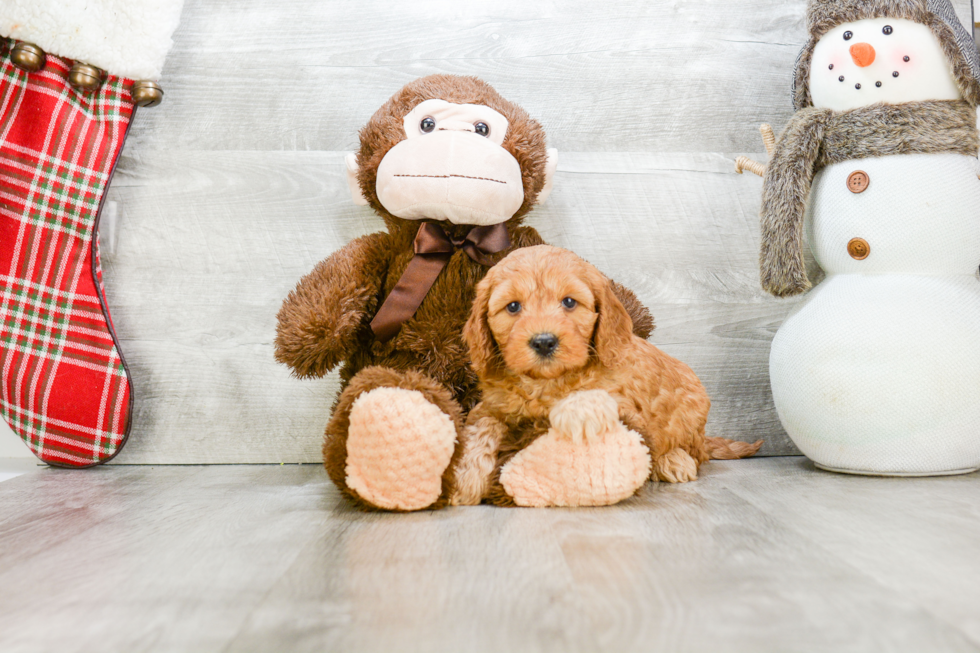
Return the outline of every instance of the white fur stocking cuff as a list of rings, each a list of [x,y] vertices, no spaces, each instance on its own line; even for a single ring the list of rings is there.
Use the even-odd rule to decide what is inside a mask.
[[[0,0],[0,35],[35,44],[48,53],[80,61],[102,68],[111,74],[134,79],[154,80],[159,79],[165,58],[173,43],[171,37],[178,24],[184,0]]]

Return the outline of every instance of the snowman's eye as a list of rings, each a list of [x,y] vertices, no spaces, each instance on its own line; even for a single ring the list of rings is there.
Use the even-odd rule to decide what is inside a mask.
[[[849,40],[853,37],[853,33],[850,31],[845,31],[843,35],[843,39],[845,40]]]
[[[885,35],[889,35],[892,34],[893,30],[892,26],[888,25],[885,25],[882,30]]]

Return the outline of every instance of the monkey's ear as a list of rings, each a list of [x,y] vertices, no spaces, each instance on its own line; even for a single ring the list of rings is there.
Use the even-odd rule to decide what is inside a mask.
[[[357,176],[359,170],[356,153],[352,152],[346,155],[345,159],[347,180],[354,204],[357,205],[367,205],[368,203],[364,197],[359,184]]]
[[[557,167],[558,157],[558,150],[550,147],[547,151],[547,160],[545,168],[545,184],[535,200],[537,204],[543,203],[551,193],[553,185],[553,178]]]

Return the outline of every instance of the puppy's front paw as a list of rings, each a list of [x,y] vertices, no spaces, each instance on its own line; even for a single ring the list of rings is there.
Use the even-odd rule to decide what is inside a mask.
[[[552,429],[558,434],[575,442],[587,442],[602,434],[616,429],[619,424],[618,405],[614,398],[605,390],[586,390],[572,393],[553,406],[549,414]]]

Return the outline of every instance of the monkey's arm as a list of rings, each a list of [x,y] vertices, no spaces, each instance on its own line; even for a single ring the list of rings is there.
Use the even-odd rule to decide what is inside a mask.
[[[347,357],[357,344],[357,333],[377,307],[378,297],[391,257],[390,235],[384,233],[376,233],[356,239],[316,265],[286,298],[277,316],[277,335],[275,341],[275,359],[290,367],[298,378],[322,377]]]
[[[507,432],[507,426],[488,413],[481,402],[469,414],[462,433],[463,449],[461,457],[454,474],[455,487],[450,498],[451,505],[478,505],[487,494],[497,463],[497,455],[502,441]]]
[[[632,320],[634,334],[646,340],[654,329],[654,320],[648,309],[642,304],[632,291],[616,282],[612,281],[614,293],[626,309]],[[514,230],[513,235],[514,248],[525,247],[546,244],[536,230],[530,227],[522,226]]]
[[[647,339],[655,328],[653,316],[647,308],[636,296],[631,290],[611,279],[613,292],[626,309],[631,318],[633,327],[633,333],[643,339]]]
[[[511,231],[513,249],[533,246],[547,244],[540,235],[534,228],[522,225],[515,228]]]

